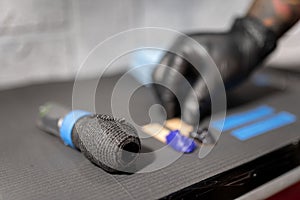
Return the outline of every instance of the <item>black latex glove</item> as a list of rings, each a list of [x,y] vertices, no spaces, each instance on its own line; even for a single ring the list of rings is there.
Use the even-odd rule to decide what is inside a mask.
[[[275,49],[277,39],[272,31],[263,26],[258,20],[246,16],[245,18],[237,19],[229,32],[223,33],[209,33],[191,34],[189,36],[201,44],[212,58],[220,71],[221,76],[227,89],[237,85],[249,75],[266,57],[271,52]],[[167,113],[167,117],[171,118],[180,114],[180,109],[178,101],[173,93],[175,91],[181,94],[178,97],[183,99],[183,106],[181,116],[183,120],[191,124],[195,124],[199,111],[197,106],[193,100],[193,92],[180,89],[182,84],[180,77],[171,71],[161,66],[157,66],[153,74],[153,80],[171,88],[173,92],[163,87],[159,85],[154,85],[155,90]],[[210,111],[210,97],[205,83],[199,74],[191,64],[181,57],[172,53],[166,53],[160,62],[163,65],[168,66],[182,74],[191,84],[196,94],[200,109],[200,114],[201,118]],[[181,52],[186,59],[191,55],[198,55],[194,48],[188,47],[186,39],[182,38],[177,40],[171,48],[171,50],[175,50]]]

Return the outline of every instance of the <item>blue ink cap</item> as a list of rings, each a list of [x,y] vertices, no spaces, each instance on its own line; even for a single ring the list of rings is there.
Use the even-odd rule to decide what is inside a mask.
[[[194,151],[197,147],[197,146],[193,139],[192,139],[181,134],[179,130],[173,130],[175,131],[170,131],[170,132],[166,137],[166,143],[170,146],[177,151],[186,153],[190,153]]]

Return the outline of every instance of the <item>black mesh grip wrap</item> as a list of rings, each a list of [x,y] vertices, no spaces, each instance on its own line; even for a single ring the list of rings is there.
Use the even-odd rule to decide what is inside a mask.
[[[140,140],[134,127],[122,119],[117,119],[111,116],[107,115],[102,115],[97,115],[89,116],[81,118],[77,121],[73,129],[72,137],[74,145],[93,163],[105,170],[111,173],[115,173],[120,172],[131,165],[135,160],[141,148]]]

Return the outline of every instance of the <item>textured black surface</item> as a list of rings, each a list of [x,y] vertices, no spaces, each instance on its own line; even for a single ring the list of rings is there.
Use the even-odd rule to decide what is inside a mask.
[[[32,86],[0,92],[0,108],[1,112],[0,119],[0,199],[100,199],[154,199],[159,198],[252,160],[262,155],[299,139],[299,132],[300,126],[299,121],[293,124],[243,142],[239,141],[227,132],[223,133],[216,147],[206,158],[200,160],[197,156],[197,152],[185,155],[167,167],[150,173],[138,173],[130,175],[112,175],[93,165],[80,153],[63,145],[61,141],[52,135],[46,134],[35,126],[35,122],[38,112],[38,106],[48,101],[54,101],[71,107],[73,82],[66,82]],[[274,107],[279,111],[284,110],[300,116],[299,98],[300,94],[299,79],[283,73],[275,73],[285,77],[281,78],[275,78],[274,87],[253,88],[251,85],[247,84],[235,91],[230,98],[231,112],[237,112],[252,108],[262,104],[266,104]],[[132,99],[130,107],[132,112],[132,117],[140,124],[144,123],[149,121],[147,110],[154,101],[149,89],[141,88]],[[110,113],[110,96],[114,83],[119,77],[110,77],[102,81],[96,96],[96,107],[98,113]],[[158,148],[162,146],[160,142],[150,139],[143,139],[142,144],[142,151]],[[124,94],[127,88],[133,81],[125,85]],[[155,157],[147,162],[155,162]],[[85,82],[87,88],[90,82]],[[123,105],[122,98],[119,106]]]

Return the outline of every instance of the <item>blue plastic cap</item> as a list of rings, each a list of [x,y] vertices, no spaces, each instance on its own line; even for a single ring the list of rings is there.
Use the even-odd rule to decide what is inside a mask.
[[[166,137],[166,143],[170,146],[177,151],[186,153],[190,153],[194,151],[197,147],[197,146],[193,139],[192,139],[181,134],[179,130],[173,130],[175,131],[170,131],[170,132]]]
[[[65,145],[67,145],[73,148],[75,148],[75,147],[72,141],[72,131],[75,124],[79,119],[85,116],[91,115],[91,113],[86,111],[80,110],[74,110],[70,112],[64,117],[62,124],[60,128],[60,136]]]

